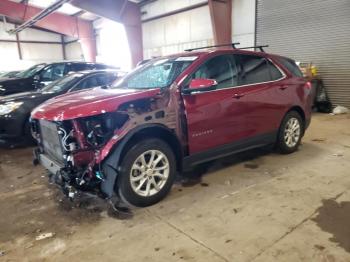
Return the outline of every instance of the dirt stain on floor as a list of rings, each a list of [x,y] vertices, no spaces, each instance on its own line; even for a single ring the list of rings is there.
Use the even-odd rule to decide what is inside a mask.
[[[342,202],[338,203],[335,199],[329,199],[327,200],[323,200],[323,205],[317,209],[318,214],[315,218],[311,219],[316,222],[319,227],[324,231],[329,233],[333,235],[329,240],[336,243],[343,248],[348,252],[350,252],[350,202]]]

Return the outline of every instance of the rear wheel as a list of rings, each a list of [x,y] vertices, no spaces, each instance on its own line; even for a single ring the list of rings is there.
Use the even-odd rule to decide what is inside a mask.
[[[278,136],[277,145],[278,148],[281,153],[286,154],[292,153],[296,151],[298,148],[300,144],[302,136],[304,132],[304,127],[302,119],[299,113],[295,111],[291,111],[286,114],[281,124]]]
[[[176,173],[176,160],[173,152],[167,143],[159,139],[150,138],[137,143],[129,149],[122,161],[121,166],[121,171],[116,186],[119,194],[125,201],[134,206],[143,207],[152,205],[163,199],[169,192],[174,181]]]

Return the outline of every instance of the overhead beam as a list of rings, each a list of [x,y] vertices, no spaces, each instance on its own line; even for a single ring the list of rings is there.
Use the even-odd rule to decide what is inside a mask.
[[[131,53],[133,67],[137,65],[137,63],[143,59],[142,31],[141,22],[141,16],[139,6],[135,3],[131,2],[127,0],[88,0],[90,1],[82,0],[72,0],[71,4],[82,9],[87,11],[123,24],[125,28]]]
[[[49,6],[44,9],[40,12],[23,23],[16,28],[14,29],[9,30],[8,33],[13,34],[18,33],[27,28],[29,28],[35,24],[39,21],[44,19],[46,17],[54,12],[58,9],[65,3],[69,2],[71,0],[57,0],[59,1],[55,2]]]
[[[182,8],[165,13],[148,18],[142,20],[142,23],[144,23],[160,19],[166,17],[181,13],[185,12],[202,7],[208,5],[208,2],[203,2],[196,4],[192,5]]]
[[[87,12],[85,10],[81,10],[77,12],[71,15],[71,16],[75,17],[79,17]]]
[[[37,26],[51,31],[52,31],[72,37],[79,38],[81,43],[84,56],[86,61],[94,62],[96,59],[96,44],[93,27],[92,23],[78,18],[58,13],[53,13],[34,24]],[[42,11],[43,9],[19,3],[14,2],[7,0],[0,0],[0,13],[6,16],[16,20],[23,21],[27,21]]]
[[[208,1],[210,13],[215,45],[219,45],[231,43],[232,41],[232,0],[210,0]]]

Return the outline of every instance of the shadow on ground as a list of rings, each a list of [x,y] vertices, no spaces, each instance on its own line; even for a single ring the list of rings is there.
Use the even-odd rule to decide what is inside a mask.
[[[271,147],[262,147],[264,148],[259,148],[234,154],[215,160],[204,163],[199,165],[195,167],[191,170],[179,174],[176,183],[184,187],[190,187],[199,184],[205,187],[209,185],[202,182],[202,177],[211,173],[213,173],[227,167],[236,165],[245,162],[244,167],[248,169],[258,169],[262,163],[260,157],[273,153],[274,149]]]

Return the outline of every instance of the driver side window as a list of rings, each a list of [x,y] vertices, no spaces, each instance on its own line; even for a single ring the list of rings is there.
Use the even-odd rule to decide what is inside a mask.
[[[221,55],[210,59],[206,62],[192,75],[191,79],[198,79],[203,78],[208,79],[212,79],[216,80],[218,84],[216,89],[221,89],[226,88],[233,87],[238,85],[238,74],[235,62],[232,55]]]
[[[44,82],[54,81],[64,76],[64,72],[65,66],[64,64],[57,64],[47,67],[40,75],[40,80]]]
[[[71,91],[78,91],[80,90],[93,88],[99,86],[98,80],[96,75],[94,76],[88,77],[88,78],[81,81],[78,85],[74,87]]]

